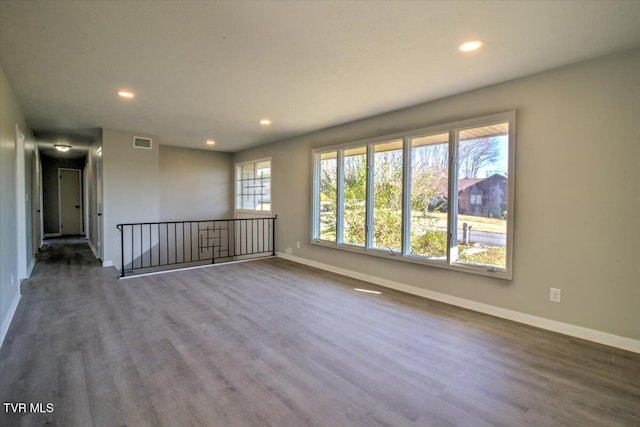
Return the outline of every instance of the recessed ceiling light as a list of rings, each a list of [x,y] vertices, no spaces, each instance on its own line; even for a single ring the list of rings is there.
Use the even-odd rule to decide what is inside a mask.
[[[474,51],[478,49],[483,46],[483,42],[480,40],[472,40],[461,44],[458,49],[462,52],[469,52]]]
[[[259,123],[264,126],[272,125],[271,124],[271,120],[267,119],[261,119]]]
[[[127,90],[122,90],[118,91],[118,93],[119,96],[125,98],[134,98],[135,96],[136,95],[132,92]]]
[[[55,149],[61,152],[66,152],[70,150],[71,148],[71,146],[70,145],[62,144],[54,144]]]
[[[213,140],[207,140],[206,143],[208,145],[214,145],[215,143],[215,141]]]

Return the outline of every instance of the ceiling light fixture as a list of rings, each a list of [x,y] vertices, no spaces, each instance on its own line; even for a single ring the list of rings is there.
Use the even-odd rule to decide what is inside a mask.
[[[118,95],[123,98],[134,98],[135,96],[136,95],[132,92],[127,90],[120,90],[119,92],[118,90]]]
[[[61,152],[66,152],[70,150],[71,148],[71,146],[70,145],[62,144],[54,144],[55,149]]]
[[[264,126],[267,126],[272,124],[271,120],[267,119],[261,119],[259,123]]]
[[[462,52],[471,52],[476,50],[483,46],[483,42],[480,40],[472,40],[461,44],[458,49]]]
[[[214,145],[215,143],[215,141],[213,140],[207,140],[206,143],[208,145]]]

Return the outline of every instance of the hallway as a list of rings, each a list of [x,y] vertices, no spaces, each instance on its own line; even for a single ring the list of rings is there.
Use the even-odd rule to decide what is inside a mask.
[[[51,425],[91,425],[80,417],[89,409],[86,385],[85,368],[82,363],[106,363],[106,358],[98,356],[101,332],[98,327],[97,318],[105,298],[104,289],[117,283],[117,270],[103,268],[86,243],[69,243],[75,240],[66,238],[46,241],[37,257],[37,261],[30,278],[23,281],[21,288],[22,297],[0,353],[0,394],[3,402],[54,403],[54,413],[34,414],[7,414],[3,410],[0,414],[0,425],[41,425],[47,421],[55,421]]]

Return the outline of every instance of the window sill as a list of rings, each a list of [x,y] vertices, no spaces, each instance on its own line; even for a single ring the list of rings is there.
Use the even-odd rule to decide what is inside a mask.
[[[359,246],[347,244],[339,244],[332,242],[312,239],[310,243],[318,246],[345,251],[403,262],[456,271],[506,280],[512,280],[512,274],[504,269],[496,268],[493,270],[486,266],[461,263],[457,262],[448,264],[446,259],[430,259],[414,255],[404,255],[399,252],[390,253],[389,251],[373,248],[369,249]]]
[[[256,210],[240,209],[236,209],[235,212],[238,213],[246,214],[263,215],[267,215],[271,216],[272,212],[271,210]]]

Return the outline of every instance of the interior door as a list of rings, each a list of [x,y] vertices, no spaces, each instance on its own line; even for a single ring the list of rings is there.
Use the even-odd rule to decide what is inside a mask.
[[[80,170],[74,169],[59,169],[59,176],[60,217],[60,229],[62,235],[78,235],[82,234],[82,196]]]

